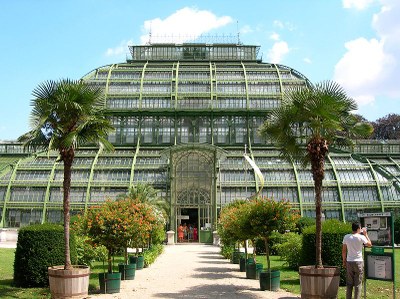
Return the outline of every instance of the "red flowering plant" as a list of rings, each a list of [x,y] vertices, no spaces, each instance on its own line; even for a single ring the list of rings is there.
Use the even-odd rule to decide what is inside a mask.
[[[148,245],[152,232],[157,224],[159,223],[157,215],[154,207],[147,203],[136,201],[138,200],[126,199],[129,201],[136,203],[136,205],[140,207],[140,210],[137,216],[137,220],[139,225],[139,228],[131,238],[128,243],[129,247],[139,248],[143,248]],[[135,251],[138,252],[138,250]]]
[[[147,231],[148,225],[143,221],[143,217],[141,212],[143,208],[140,203],[135,202],[131,200],[120,200],[114,201],[108,200],[102,205],[89,208],[83,218],[83,228],[87,235],[92,239],[94,243],[102,245],[106,247],[108,251],[108,272],[112,273],[112,255],[121,250],[127,248],[133,238],[142,234],[143,230]],[[125,254],[125,263],[127,263],[127,254]]]
[[[279,200],[270,199],[265,197],[258,197],[250,201],[250,210],[247,215],[255,237],[259,237],[264,239],[265,244],[268,272],[270,272],[269,240],[272,232],[276,231],[283,232],[294,229],[299,216],[298,211],[293,210],[289,201],[285,199]]]

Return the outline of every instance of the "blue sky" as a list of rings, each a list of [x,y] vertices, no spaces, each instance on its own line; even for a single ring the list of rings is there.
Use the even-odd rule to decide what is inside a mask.
[[[124,62],[128,53],[127,45],[149,42],[149,33],[151,29],[153,42],[166,41],[166,36],[174,36],[173,42],[184,42],[185,38],[201,35],[236,35],[239,30],[240,41],[245,44],[261,45],[262,61],[284,64],[295,69],[315,83],[325,80],[334,80],[341,84],[358,103],[359,108],[357,112],[372,121],[391,113],[400,113],[400,0],[261,0],[257,1],[207,0],[195,1],[185,0],[161,0],[143,1],[121,0],[15,0],[0,0],[0,140],[14,140],[29,129],[30,102],[32,90],[43,81],[65,78],[78,79],[97,67],[108,64]]]

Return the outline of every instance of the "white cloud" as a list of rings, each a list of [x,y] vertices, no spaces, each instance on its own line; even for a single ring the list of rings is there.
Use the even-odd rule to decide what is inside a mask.
[[[239,31],[242,34],[251,33],[255,31],[248,25],[244,25],[246,26],[241,27]]]
[[[285,29],[289,31],[292,31],[296,29],[296,28],[293,24],[289,22],[285,22],[285,23],[279,20],[274,20],[273,23],[273,27],[277,28],[282,30]]]
[[[273,46],[269,51],[267,55],[270,63],[280,63],[285,55],[289,52],[289,48],[287,42],[283,41],[276,41]]]
[[[274,34],[273,32],[270,36],[270,40],[271,39],[275,41],[279,41],[280,39],[280,38],[279,34],[278,34],[274,32]]]
[[[125,40],[121,42],[119,46],[112,48],[108,48],[105,54],[105,55],[109,57],[112,56],[120,56],[128,52],[128,46],[133,44],[132,40],[126,41]]]
[[[278,20],[274,20],[273,22],[273,26],[277,28],[282,29],[284,28],[284,24],[280,21]]]
[[[342,0],[343,7],[347,9],[356,8],[354,9],[361,10],[366,9],[369,5],[375,1],[376,0]]]
[[[171,38],[174,43],[182,43],[197,38],[203,34],[217,28],[225,26],[233,21],[231,17],[227,16],[218,17],[211,12],[206,10],[200,10],[193,8],[186,7],[177,11],[163,20],[159,18],[145,21],[143,27],[143,32],[146,32],[140,38],[142,44],[149,42],[149,31],[152,35],[151,42],[171,42]]]
[[[348,91],[350,95],[356,99],[359,105],[372,104],[377,98],[384,97],[393,98],[399,101],[400,95],[400,86],[397,79],[400,72],[400,20],[397,15],[400,15],[400,1],[396,0],[381,0],[382,4],[381,11],[373,16],[372,25],[376,32],[376,37],[369,39],[362,37],[349,41],[345,43],[346,52],[335,66],[334,80],[338,82]]]
[[[311,59],[307,57],[306,56],[303,60],[305,63],[310,64],[312,63]]]
[[[337,81],[343,85],[347,85],[353,89],[358,89],[365,84],[371,84],[378,79],[382,71],[385,55],[383,52],[383,43],[375,39],[367,40],[364,38],[358,38],[358,39],[348,42],[345,45],[347,52],[335,66],[335,75],[338,75]]]

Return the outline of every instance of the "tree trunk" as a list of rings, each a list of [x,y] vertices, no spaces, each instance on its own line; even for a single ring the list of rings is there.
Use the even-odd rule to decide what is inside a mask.
[[[108,273],[112,273],[113,272],[112,265],[113,265],[112,260],[112,251],[109,247],[108,252],[107,262],[108,266]]]
[[[309,141],[307,148],[308,153],[311,163],[311,169],[313,177],[314,183],[315,196],[316,214],[316,268],[323,268],[322,257],[321,250],[322,252],[322,189],[322,185],[324,177],[324,167],[325,157],[328,152],[328,146],[327,141],[319,136],[316,136]]]
[[[124,249],[124,260],[125,264],[128,264],[128,249],[126,246]]]
[[[64,149],[60,152],[64,165],[63,191],[63,201],[64,223],[64,231],[65,253],[65,258],[64,269],[67,270],[73,269],[72,268],[70,256],[70,195],[71,177],[71,173],[72,165],[74,157],[74,148]]]
[[[321,268],[323,267],[321,250],[322,252],[322,193],[322,180],[314,180],[315,195],[316,213],[316,266],[317,268]]]
[[[266,255],[267,263],[267,267],[269,273],[270,271],[270,260],[269,249],[268,238],[264,238],[265,244]]]

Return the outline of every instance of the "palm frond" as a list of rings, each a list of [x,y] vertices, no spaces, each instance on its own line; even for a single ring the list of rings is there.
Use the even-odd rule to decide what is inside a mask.
[[[324,81],[308,88],[302,87],[294,88],[285,92],[283,98],[281,106],[272,110],[267,121],[259,128],[259,134],[266,139],[271,139],[276,146],[282,150],[282,155],[286,158],[291,158],[302,163],[306,163],[305,146],[312,137],[316,136],[320,136],[324,138],[328,144],[333,144],[337,143],[341,145],[350,144],[352,138],[367,136],[371,131],[371,125],[363,123],[358,124],[351,112],[357,109],[356,102],[346,94],[345,90],[337,83],[330,81]]]

